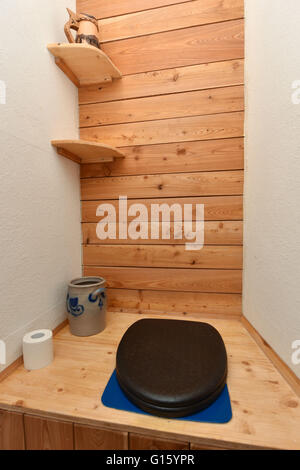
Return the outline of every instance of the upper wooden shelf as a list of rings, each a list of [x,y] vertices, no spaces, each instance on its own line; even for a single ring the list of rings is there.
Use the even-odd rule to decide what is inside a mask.
[[[62,44],[58,43],[56,44],[50,44],[47,46],[48,50],[52,53],[55,58],[55,62],[74,84],[78,87],[82,87],[90,85],[102,84],[111,82],[113,78],[121,78],[122,74],[105,53],[99,49],[93,46],[85,44]]]
[[[124,158],[124,155],[118,150],[110,146],[101,143],[91,142],[83,140],[54,140],[50,143],[57,149],[57,153],[67,158],[80,164],[96,163],[113,162],[117,158]]]

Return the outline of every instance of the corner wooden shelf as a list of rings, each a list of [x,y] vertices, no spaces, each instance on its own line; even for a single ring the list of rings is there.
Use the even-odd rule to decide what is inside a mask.
[[[92,85],[109,83],[114,78],[121,78],[122,74],[105,53],[99,49],[93,46],[85,44],[66,44],[57,43],[47,45],[48,50],[52,53],[58,66],[77,87],[82,87]]]
[[[58,154],[80,164],[97,163],[113,162],[116,158],[124,158],[124,155],[118,150],[110,146],[101,143],[91,142],[83,140],[54,140],[50,142],[57,150]]]

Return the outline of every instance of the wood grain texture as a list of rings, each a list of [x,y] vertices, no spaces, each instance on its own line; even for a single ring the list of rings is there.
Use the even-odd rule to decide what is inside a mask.
[[[84,266],[83,272],[85,276],[103,276],[107,281],[108,287],[116,288],[173,291],[212,293],[227,293],[240,294],[242,291],[242,270],[216,269],[189,269],[155,268],[114,267],[94,266]]]
[[[221,2],[218,0],[196,0],[186,3],[168,6],[158,9],[153,9],[137,13],[129,14],[106,19],[99,22],[100,30],[100,39],[102,43],[104,42],[140,36],[167,31],[229,20],[243,18],[244,14],[243,0],[225,0]]]
[[[196,204],[204,204],[205,208],[204,213],[204,217],[206,221],[243,220],[243,200],[242,196],[212,196],[210,197],[189,197],[172,199],[172,203],[177,203],[182,206],[193,203],[192,220],[196,220]],[[103,202],[112,204],[116,213],[117,221],[119,218],[119,201],[111,199],[106,201],[97,200],[91,201],[82,201],[82,222],[97,222],[101,219],[96,215],[96,211],[99,205]],[[147,209],[148,218],[146,220],[150,221],[151,208],[151,204],[156,204],[160,205],[171,202],[167,199],[159,198],[155,199],[133,199],[129,201],[128,208],[132,204],[138,204],[143,203]],[[128,221],[132,221],[134,217],[128,217]],[[171,214],[171,221],[174,220],[172,213]],[[112,197],[116,197],[116,195],[112,193]]]
[[[172,268],[211,269],[242,269],[242,262],[243,248],[238,246],[204,246],[201,250],[195,251],[187,251],[185,246],[167,245],[88,245],[83,247],[83,263],[86,267],[91,266],[122,266],[147,267],[152,268],[156,267],[161,268],[167,267]]]
[[[215,451],[218,450],[229,450],[224,447],[211,446],[207,445],[199,445],[191,444],[190,446],[190,450],[194,451],[209,450]]]
[[[119,151],[109,146],[101,144],[93,143],[87,141],[77,140],[52,140],[51,143],[57,150],[57,153],[76,162],[80,164],[85,163],[113,162],[116,159],[123,159],[124,155]]]
[[[209,172],[174,174],[136,176],[82,179],[81,188],[82,200],[109,199],[113,193],[116,198],[127,195],[128,199],[135,198],[179,197],[192,196],[239,195],[243,194],[243,171],[225,171],[223,172]],[[171,204],[176,201],[168,201]]]
[[[142,239],[132,240],[129,236],[127,240],[119,238],[120,223],[109,223],[104,230],[110,229],[111,233],[116,233],[116,239],[107,238],[107,239],[98,238],[96,230],[97,228],[97,223],[86,223],[82,224],[82,233],[83,243],[87,245],[98,244],[98,245],[109,244],[172,244],[181,245],[191,241],[184,235],[184,230],[174,227],[174,223],[170,225],[170,238],[164,238],[163,236],[167,231],[167,224],[163,222],[152,223],[159,234],[159,239]],[[205,245],[243,245],[243,221],[207,221],[204,225],[204,241]],[[182,234],[182,239],[174,238],[174,232]],[[121,223],[122,226],[121,233],[126,232],[126,223]],[[140,224],[135,224],[137,225],[136,229],[138,230]],[[148,227],[150,233],[151,228]]]
[[[240,59],[244,57],[244,39],[243,34],[244,20],[235,20],[201,26],[197,26],[176,31],[166,32],[135,38],[118,41],[109,42],[101,45],[103,50],[124,75],[137,73],[198,64],[209,62],[213,62],[236,59]]]
[[[221,139],[227,138],[242,137],[244,134],[244,112],[234,112],[214,115],[198,116],[178,118],[114,125],[85,128],[80,129],[81,138],[85,140],[97,141],[115,147],[120,147],[166,143]]]
[[[19,366],[23,364],[23,355],[21,355],[13,362],[10,365],[0,372],[0,382],[10,375]],[[65,327],[68,322],[68,320],[64,320],[63,322],[58,325],[52,330],[53,336],[54,337],[61,329]]]
[[[221,317],[240,317],[242,309],[242,299],[240,294],[223,294],[209,293],[189,292],[163,291],[123,289],[108,288],[108,294],[109,310],[132,313],[148,313],[155,312],[168,315],[172,313],[188,315],[208,315]]]
[[[295,374],[287,365],[278,355],[273,349],[262,337],[259,333],[243,315],[242,320],[243,325],[262,350],[274,365],[294,391],[300,399],[300,380]]]
[[[81,178],[93,177],[114,176],[169,173],[182,173],[198,171],[229,170],[244,169],[244,142],[243,138],[237,138],[235,139],[224,139],[208,141],[201,141],[181,143],[163,144],[146,146],[128,147],[123,148],[122,151],[126,158],[107,164],[97,164],[81,165]]]
[[[203,64],[151,72],[147,72],[124,76],[121,80],[115,80],[108,86],[92,86],[79,89],[79,103],[82,104],[113,101],[132,98],[136,98],[197,90],[239,85],[244,84],[244,60],[236,60]]]
[[[154,438],[138,434],[130,433],[129,436],[129,450],[189,450],[189,443],[187,442],[172,441],[164,439]]]
[[[79,115],[81,127],[91,127],[114,124],[142,121],[151,121],[161,119],[222,113],[226,112],[243,111],[244,107],[244,86],[236,86],[232,87],[218,88],[214,89],[171,94],[153,97],[140,98],[103,103],[84,105],[80,106],[80,113]]]
[[[73,425],[72,423],[49,419],[42,418],[25,414],[24,419],[26,443],[26,450],[73,450],[74,446],[73,437]]]
[[[0,372],[0,382],[3,380],[13,372],[19,365],[23,364],[23,356],[19,356],[19,357]]]
[[[94,427],[75,424],[74,427],[75,450],[128,450],[128,433],[96,428]]]
[[[98,427],[102,429],[146,435],[153,438],[175,441],[190,442],[200,447],[210,446],[233,449],[250,448],[300,449],[300,400],[246,330],[239,319],[215,318],[209,315],[198,316],[198,321],[208,322],[218,330],[224,340],[228,355],[228,384],[233,411],[233,419],[225,425],[217,425],[213,423],[200,423],[175,420],[169,421],[155,417],[115,410],[105,407],[101,402],[101,395],[115,367],[115,356],[117,347],[125,331],[137,320],[145,318],[167,318],[156,313],[148,313],[144,315],[110,312],[107,319],[107,328],[99,334],[88,338],[82,338],[71,335],[68,327],[60,331],[54,340],[55,346],[55,360],[49,367],[29,373],[21,366],[0,384],[0,407],[26,411],[27,407],[37,414],[71,420],[81,424]],[[168,318],[197,321],[196,315],[177,315],[170,313]]]
[[[82,12],[90,14],[99,18],[103,18],[126,14],[128,13],[151,9],[168,5],[187,2],[191,0],[187,0],[116,0],[77,0],[77,12]]]
[[[25,450],[25,445],[24,430],[23,415],[20,413],[5,411],[0,409],[0,450]]]
[[[60,69],[69,79],[75,86],[79,88],[81,85],[79,78],[77,77],[73,71],[62,58],[58,57],[55,57],[55,63]]]

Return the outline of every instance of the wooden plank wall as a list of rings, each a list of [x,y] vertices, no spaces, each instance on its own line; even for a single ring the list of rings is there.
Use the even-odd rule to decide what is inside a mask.
[[[110,164],[82,165],[81,174],[84,275],[103,275],[108,281],[110,306],[116,310],[200,313],[234,316],[241,315],[242,271],[242,230],[244,91],[243,63],[244,53],[244,17],[243,0],[77,0],[77,10],[95,15],[100,20],[102,48],[123,73],[123,79],[105,87],[92,87],[79,90],[81,138],[105,143],[121,148],[126,156],[125,160]],[[114,240],[101,241],[96,234],[96,226],[100,218],[96,216],[97,206],[104,201],[112,203],[118,212],[118,195],[127,195],[130,203],[144,203],[149,209],[151,203],[205,204],[205,247],[199,251],[187,251],[184,246],[185,240],[176,240],[172,231],[170,240]],[[163,223],[158,221],[159,229],[163,229]],[[193,210],[193,221],[197,217]]]

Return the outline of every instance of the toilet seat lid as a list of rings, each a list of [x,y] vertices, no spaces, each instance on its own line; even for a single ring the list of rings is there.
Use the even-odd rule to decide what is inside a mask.
[[[227,373],[227,358],[225,346],[221,336],[214,327],[206,323],[192,321],[159,319],[142,319],[131,325],[122,338],[117,351],[116,364],[117,378],[122,389],[130,395],[150,405],[173,409],[197,404],[207,400],[225,385]]]

